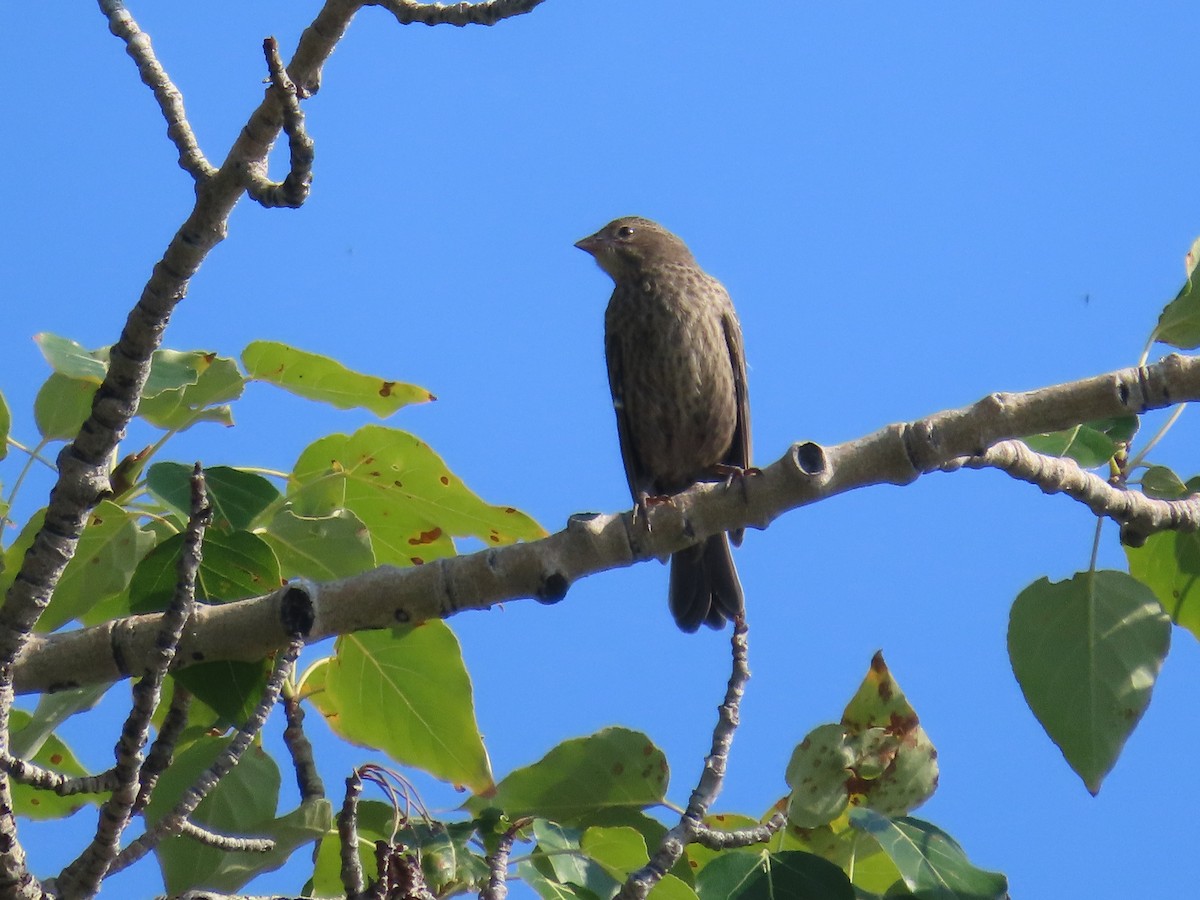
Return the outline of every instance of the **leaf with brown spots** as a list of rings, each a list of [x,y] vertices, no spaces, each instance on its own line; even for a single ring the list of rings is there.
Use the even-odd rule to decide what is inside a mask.
[[[242,352],[242,361],[250,378],[272,384],[304,398],[330,404],[339,409],[366,408],[383,419],[406,405],[429,402],[436,399],[432,393],[418,386],[357,372],[328,357],[302,350],[275,341],[254,341]]]
[[[665,755],[643,733],[613,726],[589,736],[565,741],[551,750],[538,762],[513,772],[501,781],[493,798],[486,805],[499,807],[511,818],[534,815],[568,823],[594,813],[613,808],[642,808],[662,802],[669,777]]]
[[[475,537],[493,546],[542,537],[546,533],[531,518],[506,506],[491,506],[468,489],[427,445],[407,432],[370,424],[351,435],[330,435],[311,444],[299,457],[289,481],[288,498],[296,515],[311,517],[327,516],[342,508],[352,511],[367,527],[378,564],[406,566],[455,554],[454,537]]]

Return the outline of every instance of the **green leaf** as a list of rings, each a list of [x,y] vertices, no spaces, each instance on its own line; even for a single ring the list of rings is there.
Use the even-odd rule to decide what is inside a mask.
[[[6,457],[8,450],[8,439],[11,427],[11,412],[6,400],[1,392],[0,395],[0,461]]]
[[[36,334],[34,339],[46,360],[56,372],[68,378],[80,380],[99,385],[107,372],[107,353],[89,351],[76,342],[47,332]]]
[[[276,870],[283,866],[298,847],[315,842],[329,832],[333,819],[332,803],[322,798],[302,804],[287,814],[259,827],[254,836],[274,840],[275,846],[265,853],[237,852],[226,852],[210,875],[206,877],[205,884],[219,884],[226,890],[237,890],[251,879],[263,873]],[[248,753],[260,752],[252,749]]]
[[[587,889],[568,884],[560,884],[549,874],[538,869],[538,863],[545,864],[544,855],[520,860],[517,865],[517,872],[520,878],[544,900],[599,900],[596,895]]]
[[[583,830],[565,827],[549,820],[538,818],[533,821],[533,831],[537,844],[537,851],[542,854],[558,882],[580,886],[601,897],[611,896],[619,888],[621,879],[610,873],[583,854],[579,846]]]
[[[1186,281],[1175,298],[1164,308],[1152,334],[1153,340],[1171,345],[1179,349],[1189,350],[1200,346],[1200,290],[1192,277],[1200,251],[1200,239],[1196,239],[1185,258]]]
[[[203,471],[210,504],[214,514],[213,526],[226,531],[247,530],[259,514],[281,498],[281,494],[269,480],[259,474],[227,466],[215,466]],[[191,500],[191,479],[194,467],[173,462],[163,462],[152,465],[147,472],[146,483],[149,490],[164,504],[176,510],[185,518],[189,515]]]
[[[269,833],[275,826],[275,815],[281,779],[279,770],[273,759],[258,747],[251,747],[243,755],[238,765],[223,778],[191,817],[193,821],[224,834],[257,836]],[[204,845],[190,837],[178,835],[164,840],[156,850],[168,893],[177,894],[198,886],[221,891],[235,892],[256,873],[246,866],[229,866],[228,852]],[[177,755],[173,764],[163,774],[146,810],[147,822],[157,822],[212,763],[230,741],[223,738],[203,738]]]
[[[1092,468],[1105,464],[1117,451],[1120,446],[1128,443],[1137,431],[1139,422],[1137,416],[1124,416],[1093,421],[1061,431],[1028,436],[1022,440],[1036,452],[1048,455],[1073,458],[1082,468]]]
[[[11,735],[10,753],[21,758],[30,758],[40,750],[49,736],[65,721],[79,712],[93,708],[112,685],[102,684],[75,688],[40,695],[37,706],[27,724]]]
[[[839,724],[825,724],[813,729],[794,750],[786,770],[786,780],[791,790],[788,806],[788,821],[792,827],[811,828],[826,824],[841,815],[849,803],[849,783],[853,775],[851,770],[854,760],[854,753],[848,742],[845,727]]]
[[[272,341],[254,341],[243,350],[242,360],[250,378],[273,384],[302,397],[330,404],[339,409],[365,408],[384,419],[406,405],[426,402],[436,399],[429,391],[416,386],[355,372],[330,358]]]
[[[829,824],[812,829],[800,829],[790,826],[776,833],[768,846],[772,851],[799,850],[818,855],[836,865],[844,872],[852,873],[851,880],[855,887],[868,894],[883,895],[902,878],[899,870],[873,837],[851,826],[849,814],[845,814]],[[689,856],[694,851],[689,847]]]
[[[129,584],[137,566],[154,545],[154,536],[138,527],[137,515],[109,501],[102,501],[89,516],[74,556],[68,564],[45,611],[36,625],[38,631],[52,631],[66,623],[83,615],[98,603],[123,592]]]
[[[269,545],[256,535],[243,531],[225,532],[210,528],[205,537],[202,562],[197,577],[197,599],[209,601],[227,601],[263,595],[278,588],[282,583],[278,563]],[[167,538],[150,552],[137,567],[130,584],[131,610],[135,613],[159,611],[167,607],[175,589],[178,562],[184,538],[181,533]]]
[[[471,683],[454,634],[442,621],[430,621],[412,628],[369,631],[340,636],[324,673],[324,692],[310,695],[335,733],[356,744],[381,750],[402,764],[415,766],[445,781],[466,786],[477,794],[490,790],[493,784],[489,761],[476,723]]]
[[[850,815],[853,826],[874,838],[899,868],[907,889],[920,898],[932,900],[968,900],[1007,900],[1007,882],[1004,875],[976,868],[969,861],[959,845],[947,834],[929,823],[913,818],[891,819],[868,809],[855,809]]]
[[[90,804],[98,806],[104,797],[97,794],[83,794],[61,798],[51,791],[37,790],[14,780],[10,781],[13,801],[13,809],[18,815],[33,819],[44,820],[64,818],[84,806]],[[43,767],[70,777],[78,777],[88,774],[68,746],[53,734],[39,734],[36,742],[37,750],[32,756],[32,762]],[[31,727],[38,729],[29,712],[15,708],[10,713],[9,728],[13,741],[28,745],[32,742],[21,740],[24,730]]]
[[[1195,638],[1200,639],[1200,533],[1167,530],[1150,535],[1141,548],[1124,547],[1131,574],[1151,589],[1161,605],[1175,623],[1189,630]]]
[[[282,508],[270,521],[260,535],[273,549],[279,561],[282,575],[285,579],[305,577],[318,581],[326,581],[358,574],[375,567],[376,562],[367,528],[353,512],[343,509],[323,517],[300,517],[289,508]]]
[[[47,440],[69,440],[74,438],[90,414],[92,403],[98,384],[94,382],[78,380],[53,372],[39,390],[34,405],[35,423],[40,434]]]
[[[226,404],[242,396],[246,380],[240,371],[235,360],[206,353],[192,353],[188,361],[194,374],[192,380],[162,390],[155,394],[143,396],[137,414],[151,424],[164,430],[181,431],[198,422],[209,421],[228,426],[233,424],[232,412]]]
[[[775,900],[786,897],[790,900],[854,900],[855,892],[845,874],[836,866],[818,856],[798,851],[771,853],[760,851],[756,853],[725,853],[706,866],[697,877],[696,887],[700,900]]]
[[[1171,469],[1163,466],[1150,466],[1142,476],[1141,483],[1143,493],[1150,497],[1157,499],[1171,500],[1180,499],[1192,492]]]
[[[328,516],[342,507],[353,511],[369,529],[377,561],[403,567],[454,554],[452,536],[473,536],[492,546],[545,536],[545,531],[526,515],[511,507],[489,506],[467,488],[428,446],[408,433],[371,424],[349,436],[337,434],[320,439],[303,451],[295,466],[288,488],[295,514],[310,517]]]
[[[501,781],[490,803],[501,808],[512,818],[534,815],[567,822],[613,807],[643,808],[663,801],[669,776],[667,761],[662,751],[643,733],[613,726],[590,736],[564,741],[531,766],[516,770]]]
[[[1020,592],[1009,615],[1008,648],[1014,672],[1031,710],[1094,795],[1149,703],[1151,692],[1170,643],[1170,620],[1149,588],[1121,571],[1082,572],[1066,582],[1051,583],[1044,577]]]

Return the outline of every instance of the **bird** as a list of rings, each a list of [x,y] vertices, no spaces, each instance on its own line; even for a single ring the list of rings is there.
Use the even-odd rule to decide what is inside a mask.
[[[697,483],[750,471],[751,444],[745,356],[741,327],[728,292],[719,281],[701,269],[685,242],[656,222],[637,216],[617,218],[595,233],[576,242],[615,283],[605,314],[605,355],[621,453],[629,488],[635,501],[635,519],[650,503],[661,502]],[[680,630],[694,633],[702,623],[717,630],[744,613],[744,596],[729,545],[741,545],[742,528],[727,533],[718,533],[672,555],[669,582],[669,608]]]

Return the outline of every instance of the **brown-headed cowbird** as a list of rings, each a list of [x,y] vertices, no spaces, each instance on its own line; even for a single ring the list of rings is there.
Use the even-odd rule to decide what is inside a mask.
[[[609,379],[626,476],[638,510],[644,513],[647,502],[682,491],[698,482],[712,479],[721,471],[745,470],[750,465],[750,432],[743,336],[730,297],[720,282],[703,272],[682,240],[650,219],[627,217],[614,220],[596,233],[577,242],[616,283],[605,315],[605,347]],[[669,594],[670,609],[680,629],[692,633],[702,624],[717,628],[744,610],[743,593],[724,532],[672,555]],[[729,533],[735,545],[741,544],[741,529]]]

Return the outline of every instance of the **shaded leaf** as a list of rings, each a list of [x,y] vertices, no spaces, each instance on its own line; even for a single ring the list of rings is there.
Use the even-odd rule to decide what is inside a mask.
[[[1119,447],[1128,443],[1137,432],[1139,421],[1136,416],[1124,416],[1089,422],[1061,431],[1023,437],[1024,442],[1034,450],[1043,454],[1074,459],[1082,468],[1091,468],[1105,464],[1117,451]]]
[[[242,352],[242,360],[250,378],[273,384],[307,399],[328,403],[339,409],[365,408],[384,419],[407,404],[427,402],[436,399],[429,391],[419,387],[356,372],[328,357],[305,351],[274,341],[254,341]]]
[[[1068,581],[1052,583],[1043,577],[1021,592],[1011,610],[1007,642],[1013,669],[1030,708],[1092,794],[1096,792],[1146,708],[1170,641],[1170,620],[1150,589],[1121,571],[1081,572]]]
[[[555,747],[538,762],[513,772],[501,781],[490,803],[503,809],[511,818],[534,815],[567,822],[612,807],[640,808],[659,803],[663,800],[670,775],[665,755],[645,734],[613,726],[590,736],[568,740]]]
[[[269,833],[274,825],[281,777],[274,760],[259,747],[251,747],[245,751],[238,765],[222,778],[191,817],[196,822],[224,834],[257,836]],[[156,851],[168,893],[176,894],[200,885],[215,890],[236,891],[256,873],[244,867],[227,868],[227,852],[205,845],[190,837],[177,835],[163,840]],[[147,822],[154,823],[169,811],[182,795],[213,762],[229,743],[229,738],[203,738],[176,755],[174,763],[163,773],[146,809]]]
[[[335,732],[353,743],[381,750],[399,762],[420,768],[440,779],[468,787],[476,794],[490,790],[493,784],[489,762],[475,718],[472,687],[455,635],[442,621],[431,621],[412,628],[359,632],[337,638],[334,655],[323,668],[324,691],[309,695]]]
[[[281,494],[269,480],[259,474],[227,466],[214,466],[203,471],[210,504],[213,509],[213,523],[217,528],[228,531],[247,530],[258,515],[281,498]],[[191,500],[191,479],[194,467],[174,462],[159,462],[147,469],[146,484],[148,489],[163,503],[179,512],[184,519],[189,515]]]
[[[1180,499],[1192,492],[1171,469],[1163,466],[1150,466],[1142,476],[1141,483],[1143,492],[1148,496],[1158,499],[1171,500]]]
[[[89,516],[75,553],[62,575],[49,604],[36,626],[38,631],[51,631],[83,615],[99,602],[122,593],[129,584],[137,566],[154,545],[154,535],[138,527],[136,515],[109,501],[101,501]]]
[[[839,868],[821,857],[798,851],[771,853],[760,851],[756,853],[733,853],[723,854],[707,865],[697,877],[696,887],[700,900],[772,900],[785,897],[791,900],[854,900],[855,892],[844,872]]]
[[[906,887],[918,898],[933,900],[1005,900],[1009,893],[1004,875],[976,868],[969,861],[959,845],[949,835],[930,824],[914,818],[891,819],[868,809],[857,809],[850,812],[850,819],[854,827],[872,836],[894,862],[901,873]]]

